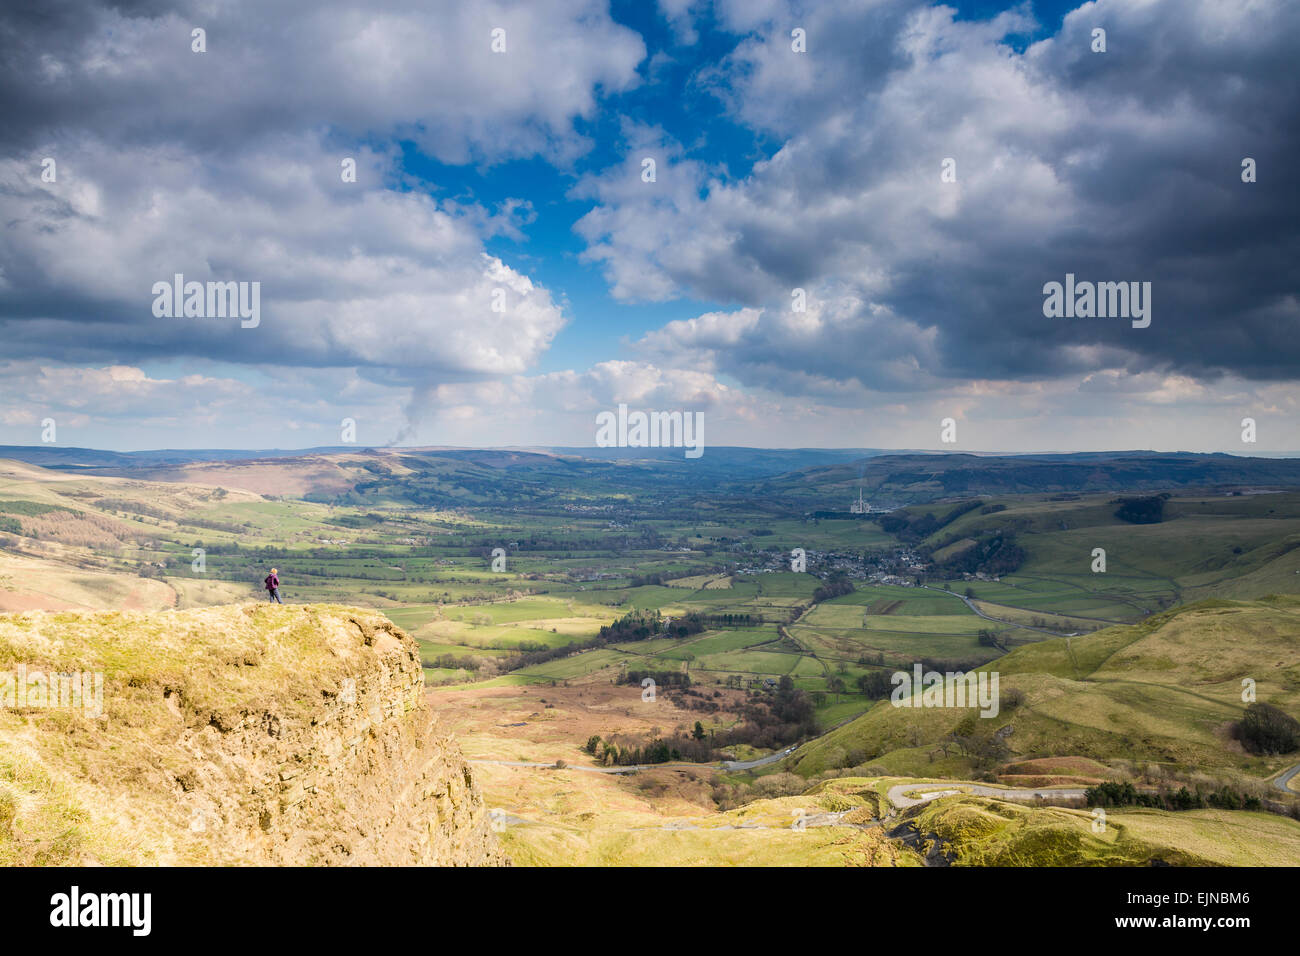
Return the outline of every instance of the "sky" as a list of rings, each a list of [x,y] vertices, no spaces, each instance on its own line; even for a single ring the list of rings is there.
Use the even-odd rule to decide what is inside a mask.
[[[1300,370],[1300,191],[1294,183],[1300,125],[1300,5],[1284,0],[1097,0],[1091,3],[730,0],[461,2],[196,0],[192,3],[15,1],[0,11],[0,442],[107,448],[291,448],[327,445],[594,445],[598,413],[616,409],[701,412],[707,445],[912,448],[1017,452],[1125,449],[1258,452],[1300,449],[1296,380]],[[1067,278],[1146,292],[1147,316],[1046,315],[1046,288]],[[182,281],[258,284],[257,318],[169,310],[158,289]]]

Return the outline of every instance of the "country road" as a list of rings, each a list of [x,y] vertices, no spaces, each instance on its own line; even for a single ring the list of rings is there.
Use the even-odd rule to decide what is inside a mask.
[[[1044,633],[1056,637],[1068,637],[1077,635],[1057,632],[1041,627],[1028,625],[991,617],[977,608],[972,600],[958,593],[942,588],[933,587],[923,584],[918,586],[928,590],[933,590],[953,596],[963,601],[972,612],[983,619],[1006,626],[1010,626]],[[1016,608],[1010,605],[1004,606],[1018,610],[1030,611],[1030,609]]]
[[[809,813],[801,821],[801,826],[816,827],[846,827],[864,829],[887,824],[897,813],[945,797],[963,794],[1017,801],[1060,798],[1081,799],[1086,797],[1086,788],[1002,788],[962,782],[921,784],[911,783],[895,784],[886,793],[889,809],[883,818],[867,823],[847,823],[842,819],[848,811]],[[610,768],[571,766],[563,768],[588,772],[623,774],[653,767],[672,768],[673,763]],[[554,764],[532,762],[479,759],[468,763],[541,768],[554,768]],[[724,762],[728,769],[745,769],[783,758],[787,753],[779,752],[756,761],[740,762]],[[1300,764],[1286,771],[1272,782],[1277,789],[1294,794],[1286,785],[1300,773]],[[504,825],[548,825],[495,810]],[[703,829],[697,825],[689,823],[675,823],[656,827],[638,827],[629,829]],[[786,829],[762,824],[739,824],[707,829]],[[1139,788],[1146,792],[1156,792],[1150,788]],[[678,765],[700,767],[696,764]]]
[[[581,765],[567,764],[562,768],[557,766],[557,762],[540,762],[512,761],[492,759],[467,759],[467,763],[474,764],[484,764],[505,766],[572,770],[586,772],[610,774],[625,774],[655,767],[672,767],[672,764],[638,765],[611,767],[594,767]]]
[[[728,770],[746,770],[774,763],[790,755],[796,748],[790,747],[784,750],[774,753],[764,757],[749,761],[723,761],[722,766]]]
[[[1086,791],[1082,788],[1001,788],[962,783],[958,784],[897,784],[887,791],[889,802],[899,809],[905,809],[923,804],[940,797],[962,793],[1013,800],[1030,800],[1038,798],[1083,798]],[[918,793],[919,797],[906,797],[907,792]]]
[[[1284,772],[1272,781],[1275,788],[1284,792],[1291,794],[1298,792],[1292,789],[1288,785],[1293,778],[1300,772],[1300,764],[1297,765]]]
[[[748,761],[723,761],[719,764],[704,764],[679,761],[661,763],[607,767],[599,767],[571,764],[567,764],[562,768],[557,768],[556,762],[511,761],[496,759],[466,759],[469,764],[485,764],[505,766],[576,770],[578,771],[611,774],[626,774],[643,770],[658,769],[690,768],[694,769],[717,768],[728,770],[746,770],[770,764],[787,757],[795,748],[791,747],[760,758]]]
[[[608,828],[622,832],[635,832],[651,830],[679,832],[684,831],[701,831],[716,832],[749,830],[794,831],[826,827],[836,827],[859,830],[867,830],[882,826],[884,821],[875,820],[865,823],[848,822],[844,819],[853,809],[840,811],[796,812],[790,825],[777,825],[758,823],[735,823],[702,826],[685,819],[659,825],[621,826]],[[552,823],[520,817],[494,807],[488,811],[495,829],[504,829],[509,826],[537,826],[563,830],[572,828],[562,823]]]
[[[796,817],[790,825],[777,826],[759,823],[744,823],[704,826],[688,821],[677,821],[656,826],[619,827],[615,829],[630,831],[650,830],[691,831],[760,830],[800,830],[808,828],[835,827],[864,830],[885,826],[896,816],[896,811],[910,808],[944,797],[962,793],[1016,800],[1057,797],[1082,797],[1085,791],[1076,788],[1048,789],[997,788],[965,783],[951,784],[897,784],[886,793],[891,807],[884,817],[864,823],[848,822],[845,818],[852,810],[806,812],[797,808],[794,812]],[[495,830],[511,826],[538,826],[564,828],[563,824],[549,823],[518,816],[502,809],[494,808],[489,810]],[[469,762],[531,767],[553,767],[546,763],[479,760]],[[628,772],[635,768],[595,768],[574,766],[566,769],[616,773]],[[916,797],[904,796],[908,792],[920,794]]]
[[[958,784],[899,784],[890,788],[887,794],[890,803],[902,810],[940,797],[962,793],[1015,800],[1058,797],[1081,798],[1086,794],[1084,788],[1000,788],[975,784],[962,783]],[[567,765],[563,768],[556,768],[555,763],[482,759],[469,759],[467,763],[550,769],[564,769],[594,773],[623,774],[652,769],[672,769],[676,767],[688,767],[698,769],[708,765],[680,763],[669,763],[615,767],[594,767],[578,765]],[[753,761],[724,761],[723,766],[730,770],[742,770],[774,762],[788,755],[788,751],[782,751]],[[1298,765],[1274,783],[1283,784],[1300,770]],[[907,792],[922,793],[919,797],[903,796]]]

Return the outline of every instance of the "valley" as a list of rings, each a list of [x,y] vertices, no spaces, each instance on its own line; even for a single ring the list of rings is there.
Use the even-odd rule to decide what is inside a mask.
[[[1263,754],[1238,729],[1252,699],[1293,717],[1300,712],[1300,501],[1289,460],[1193,456],[876,456],[800,467],[799,451],[638,460],[539,452],[387,449],[224,460],[0,461],[0,612],[187,610],[266,600],[259,582],[275,566],[288,604],[357,606],[379,612],[415,641],[429,706],[466,755],[504,850],[517,864],[952,865],[1167,862],[1257,866],[1300,861],[1300,797],[1283,780],[1300,761],[1300,749]],[[963,709],[893,707],[891,674],[919,665],[926,671],[998,673],[1002,706],[993,720]],[[1128,783],[1161,806],[1108,806],[1105,831],[1092,829],[1099,785]],[[859,493],[874,503],[867,515],[849,511]]]

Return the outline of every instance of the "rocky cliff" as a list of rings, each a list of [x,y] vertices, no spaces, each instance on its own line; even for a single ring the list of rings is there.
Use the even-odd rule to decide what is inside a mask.
[[[422,674],[415,641],[378,613],[337,606],[274,606],[252,604],[185,611],[0,614],[0,864],[125,864],[496,865],[508,862],[498,848],[474,780],[452,737],[441,731],[424,701]]]

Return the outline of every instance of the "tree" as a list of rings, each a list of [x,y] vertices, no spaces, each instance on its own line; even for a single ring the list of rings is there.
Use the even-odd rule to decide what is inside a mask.
[[[1261,702],[1249,704],[1242,720],[1235,725],[1234,734],[1247,750],[1255,754],[1268,755],[1289,753],[1300,747],[1300,722],[1275,706]]]
[[[703,727],[701,721],[696,721],[694,727],[692,735],[695,740],[702,741],[706,735]]]
[[[861,692],[870,699],[877,700],[889,697],[892,693],[893,683],[889,673],[882,670],[877,670],[860,675],[856,682]]]
[[[1171,496],[1166,493],[1148,497],[1126,498],[1119,499],[1120,508],[1116,510],[1115,516],[1129,523],[1141,524],[1160,523],[1164,517],[1163,512],[1165,501]]]

